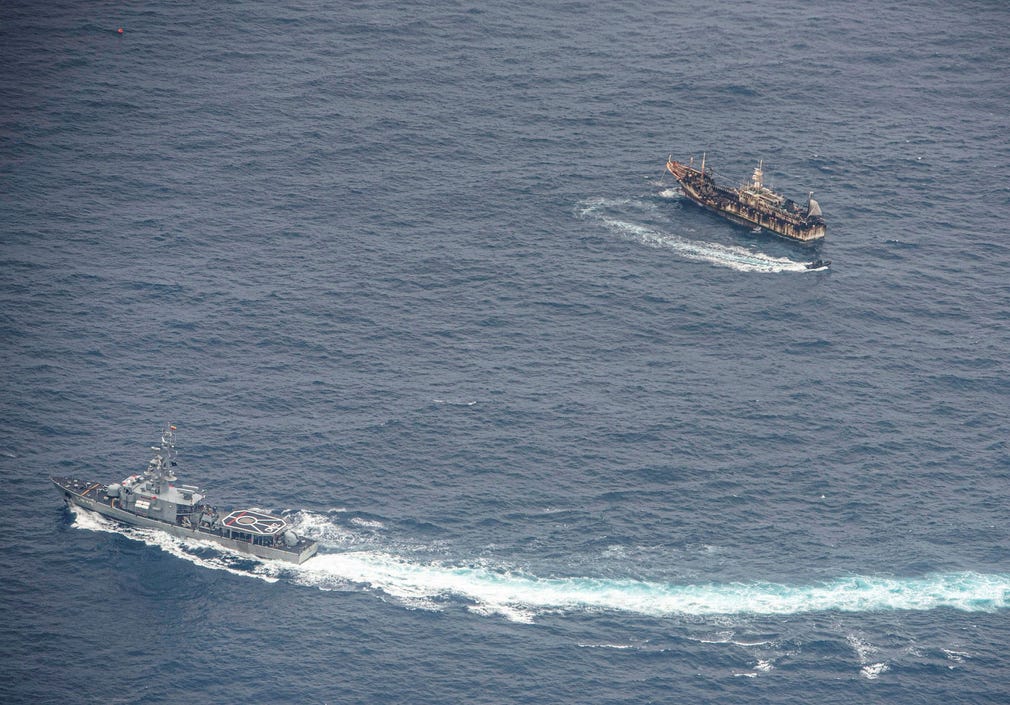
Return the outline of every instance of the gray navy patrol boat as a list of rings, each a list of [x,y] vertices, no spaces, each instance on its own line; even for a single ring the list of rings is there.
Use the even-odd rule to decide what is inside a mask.
[[[175,426],[169,425],[162,433],[160,446],[151,446],[157,453],[143,473],[109,485],[66,477],[51,477],[68,506],[76,505],[129,525],[162,530],[178,537],[211,541],[238,552],[251,554],[261,558],[282,560],[300,564],[317,553],[318,543],[295,533],[285,519],[259,510],[236,510],[222,514],[216,508],[204,502],[206,495],[196,486],[177,483],[174,471],[176,465]]]

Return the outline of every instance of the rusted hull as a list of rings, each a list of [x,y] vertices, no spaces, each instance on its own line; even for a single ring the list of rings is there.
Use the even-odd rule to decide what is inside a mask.
[[[685,164],[670,160],[667,164],[667,169],[678,181],[685,195],[695,203],[718,214],[731,221],[751,227],[759,227],[787,238],[804,242],[815,241],[826,236],[826,225],[820,217],[810,220],[800,214],[754,207],[742,201],[737,192],[717,185],[708,175]]]

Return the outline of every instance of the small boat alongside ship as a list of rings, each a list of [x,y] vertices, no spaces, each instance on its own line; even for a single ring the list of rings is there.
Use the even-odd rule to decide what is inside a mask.
[[[687,164],[673,160],[671,155],[666,165],[667,169],[678,181],[684,194],[695,203],[732,221],[753,228],[765,229],[791,239],[806,242],[822,239],[826,234],[826,224],[819,206],[810,193],[805,207],[763,185],[763,162],[755,169],[750,183],[734,188],[721,185],[715,181],[710,170],[706,171],[705,157],[703,156],[700,169],[694,167],[693,159]]]
[[[76,505],[128,525],[165,531],[177,537],[210,541],[229,549],[267,559],[281,560],[299,564],[316,554],[319,543],[295,533],[286,519],[258,509],[249,509],[220,512],[205,501],[206,495],[198,486],[179,484],[174,472],[176,465],[175,426],[170,425],[162,432],[160,446],[151,446],[157,453],[143,473],[131,475],[119,483],[105,484],[68,477],[51,477],[69,507]]]

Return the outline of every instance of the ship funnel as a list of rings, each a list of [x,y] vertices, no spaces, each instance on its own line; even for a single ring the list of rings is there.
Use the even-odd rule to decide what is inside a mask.
[[[814,216],[818,217],[822,216],[822,212],[820,207],[816,200],[809,198],[808,201],[808,216]]]

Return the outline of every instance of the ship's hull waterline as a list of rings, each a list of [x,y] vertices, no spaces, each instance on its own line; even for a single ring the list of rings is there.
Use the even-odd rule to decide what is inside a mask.
[[[260,545],[247,541],[225,537],[205,528],[194,529],[140,516],[112,506],[106,502],[81,495],[72,491],[60,482],[61,478],[53,478],[53,482],[62,493],[68,506],[75,505],[127,525],[164,531],[178,538],[212,542],[239,553],[249,554],[261,558],[286,561],[299,564],[316,554],[318,545],[314,542],[299,552]]]
[[[678,181],[684,194],[693,202],[733,222],[750,227],[758,227],[796,241],[809,242],[821,239],[826,236],[826,226],[815,201],[810,199],[806,214],[795,203],[764,187],[761,181],[761,167],[755,170],[754,180],[750,185],[735,189],[726,188],[715,183],[710,174],[705,172],[704,161],[700,170],[688,165],[669,159],[666,168]]]
[[[75,505],[128,525],[164,531],[179,538],[210,541],[231,550],[263,558],[300,564],[317,552],[318,542],[295,534],[285,518],[257,509],[239,509],[223,514],[206,500],[207,496],[198,486],[181,483],[176,475],[175,425],[168,424],[162,432],[159,445],[151,448],[158,452],[149,462],[146,470],[109,485],[70,477],[51,477],[52,481],[69,505]]]

